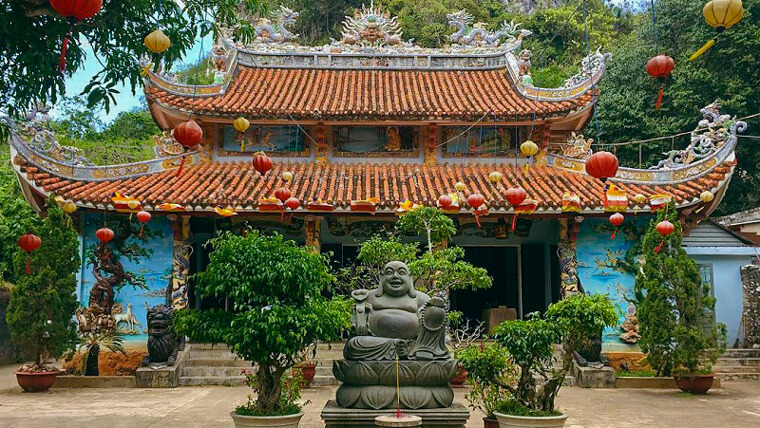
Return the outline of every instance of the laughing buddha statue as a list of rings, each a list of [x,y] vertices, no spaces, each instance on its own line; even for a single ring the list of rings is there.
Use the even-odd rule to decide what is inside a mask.
[[[344,360],[334,361],[333,371],[337,379],[343,382],[337,393],[338,404],[344,408],[381,409],[396,406],[396,361],[399,360],[398,380],[401,386],[400,402],[403,408],[412,409],[448,407],[453,399],[453,392],[447,384],[456,372],[456,360],[452,359],[446,346],[445,335],[445,302],[439,297],[431,297],[414,289],[414,283],[407,264],[393,260],[382,269],[379,287],[372,290],[356,290],[351,294],[356,303],[352,323],[356,334],[344,346]]]

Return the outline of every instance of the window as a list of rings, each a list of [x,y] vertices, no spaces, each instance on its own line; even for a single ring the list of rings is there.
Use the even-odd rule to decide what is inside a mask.
[[[364,156],[393,157],[414,157],[418,156],[417,135],[417,128],[409,126],[339,126],[334,128],[333,134],[334,140],[334,155],[341,157],[360,157]]]
[[[519,143],[526,139],[526,128],[517,128],[509,126],[490,126],[484,125],[471,127],[465,126],[447,126],[443,127],[442,137],[445,144],[443,155],[448,157],[469,156],[507,156],[518,147]]]
[[[301,127],[294,125],[270,126],[263,126],[251,125],[241,140],[240,135],[231,125],[224,126],[221,130],[222,143],[220,149],[220,154],[229,155],[262,151],[273,154],[304,156],[309,156],[309,138]]]

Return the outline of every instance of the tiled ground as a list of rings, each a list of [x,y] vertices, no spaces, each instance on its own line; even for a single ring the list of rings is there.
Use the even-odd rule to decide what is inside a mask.
[[[0,427],[5,428],[132,428],[155,427],[159,428],[218,427],[231,428],[233,424],[228,414],[237,404],[245,401],[248,391],[245,387],[188,387],[164,390],[152,389],[83,389],[69,390],[55,389],[48,393],[38,394],[23,393],[16,385],[11,367],[1,367],[0,372]],[[570,415],[567,428],[633,428],[648,427],[678,428],[707,427],[734,428],[760,426],[760,383],[725,382],[723,389],[716,390],[704,397],[684,397],[673,390],[594,389],[566,388],[560,392],[559,406]],[[319,413],[325,402],[333,396],[334,387],[305,390],[304,398],[312,402],[305,407],[306,414],[300,428],[314,428],[322,426]],[[467,427],[482,427],[479,414],[473,414]],[[458,391],[457,398],[462,401],[463,391]]]

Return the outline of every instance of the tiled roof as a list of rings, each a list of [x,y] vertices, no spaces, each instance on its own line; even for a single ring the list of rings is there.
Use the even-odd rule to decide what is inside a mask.
[[[486,115],[491,119],[513,120],[517,117],[528,118],[535,112],[538,117],[562,115],[587,105],[593,97],[588,93],[567,101],[536,101],[525,98],[515,90],[504,70],[442,71],[286,69],[241,67],[238,74],[224,95],[197,98],[170,93],[157,87],[147,87],[147,96],[171,108],[216,116],[232,116],[245,115],[250,118],[283,118],[290,114],[293,118],[324,120],[351,117],[385,119],[445,119],[476,120]]]
[[[173,170],[123,180],[90,182],[66,180],[42,171],[18,156],[15,160],[27,180],[46,193],[53,193],[82,204],[109,204],[112,192],[121,192],[141,201],[143,206],[154,207],[162,203],[182,204],[198,209],[209,209],[219,204],[233,204],[248,210],[255,210],[259,199],[271,195],[267,188],[289,187],[296,198],[303,202],[320,199],[339,208],[347,208],[351,201],[379,198],[381,209],[394,209],[406,199],[434,206],[439,196],[453,191],[454,183],[461,181],[467,185],[465,196],[472,192],[481,192],[492,209],[511,208],[504,198],[506,189],[516,183],[527,190],[528,197],[537,200],[539,210],[560,210],[564,191],[574,192],[579,196],[584,210],[603,208],[602,184],[588,175],[570,172],[551,167],[532,167],[527,174],[523,168],[508,164],[479,164],[461,165],[353,164],[333,163],[324,165],[311,162],[277,163],[263,181],[249,163],[205,163],[185,168],[180,176]],[[634,195],[671,194],[678,205],[699,201],[699,194],[705,190],[715,190],[724,184],[731,166],[717,166],[706,176],[676,184],[658,186],[617,184],[627,192],[630,211],[635,210]],[[503,173],[503,178],[496,188],[488,181],[488,174],[495,170]],[[285,170],[294,174],[293,182],[289,185],[280,177]]]

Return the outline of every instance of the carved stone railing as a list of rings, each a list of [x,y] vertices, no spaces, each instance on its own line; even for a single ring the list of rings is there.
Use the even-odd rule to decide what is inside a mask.
[[[201,97],[207,97],[223,95],[232,80],[237,64],[237,49],[233,48],[228,50],[226,64],[226,69],[223,73],[224,77],[222,82],[208,85],[192,85],[185,83],[176,81],[172,75],[167,75],[160,73],[155,73],[151,71],[147,71],[146,78],[151,84],[165,91],[175,95]]]
[[[177,168],[184,156],[186,166],[197,164],[205,161],[206,154],[201,151],[189,152],[185,155],[168,156],[158,159],[116,165],[98,166],[92,164],[74,148],[60,145],[54,138],[51,132],[41,125],[33,123],[25,123],[18,126],[9,117],[0,117],[11,129],[10,138],[11,158],[19,155],[41,170],[56,176],[71,180],[96,181],[107,181],[132,178],[138,176],[153,173],[158,173]],[[70,153],[77,153],[73,157]]]

